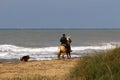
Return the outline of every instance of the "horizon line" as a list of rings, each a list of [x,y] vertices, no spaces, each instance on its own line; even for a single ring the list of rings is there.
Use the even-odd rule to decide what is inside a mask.
[[[52,29],[57,30],[67,30],[65,29],[73,30],[71,29],[76,30],[76,29],[83,30],[118,30],[119,29],[120,31],[120,28],[0,28],[0,30],[54,30]]]

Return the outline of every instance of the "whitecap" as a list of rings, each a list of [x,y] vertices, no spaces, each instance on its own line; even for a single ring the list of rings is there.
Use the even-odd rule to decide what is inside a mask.
[[[37,47],[39,48],[26,47],[22,47],[13,45],[4,44],[6,45],[0,45],[0,58],[5,59],[18,59],[23,56],[25,55],[29,55],[31,57],[30,60],[51,60],[56,59],[57,55],[58,46],[52,47],[54,46],[49,47],[45,47],[41,48]],[[104,43],[104,44],[96,46],[71,46],[72,50],[71,56],[74,58],[75,57],[79,57],[85,54],[85,53],[89,53],[95,50],[97,51],[98,50],[105,50],[112,49],[116,47],[115,42],[114,44],[112,43]]]

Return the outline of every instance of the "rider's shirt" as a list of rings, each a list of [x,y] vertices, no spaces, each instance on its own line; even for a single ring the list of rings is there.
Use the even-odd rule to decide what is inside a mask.
[[[67,40],[66,37],[61,37],[60,41],[62,45],[63,44],[67,44]]]

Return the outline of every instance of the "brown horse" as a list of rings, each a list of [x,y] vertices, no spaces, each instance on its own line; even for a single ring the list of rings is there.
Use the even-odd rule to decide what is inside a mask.
[[[58,51],[57,58],[60,59],[60,56],[62,52],[62,57],[64,60],[64,55],[67,55],[68,60],[70,57],[71,59],[71,55],[70,50],[69,50],[64,46],[66,45],[61,45],[58,47]],[[70,45],[72,41],[69,36],[68,38],[67,36],[67,44]]]

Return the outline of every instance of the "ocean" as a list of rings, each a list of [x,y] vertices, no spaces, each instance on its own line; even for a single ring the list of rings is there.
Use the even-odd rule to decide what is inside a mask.
[[[74,58],[80,57],[86,54],[89,54],[95,51],[101,51],[111,49],[116,47],[116,45],[119,46],[120,44],[120,30],[114,29],[116,30],[108,29],[1,29],[0,32],[0,61],[5,61],[18,60],[19,62],[20,57],[27,55],[31,56],[30,57],[30,60],[52,60],[57,59],[57,53],[58,47],[60,44],[60,37],[61,37],[63,33],[70,36],[72,40],[71,46],[72,50],[71,57]]]

